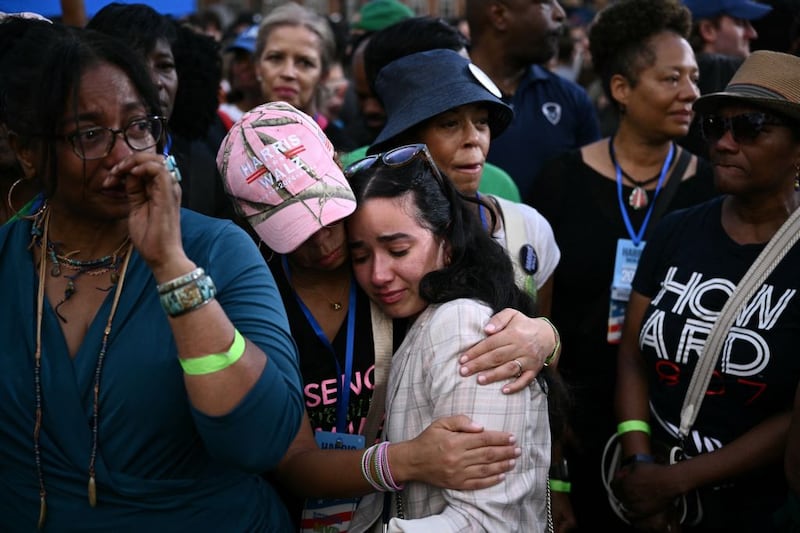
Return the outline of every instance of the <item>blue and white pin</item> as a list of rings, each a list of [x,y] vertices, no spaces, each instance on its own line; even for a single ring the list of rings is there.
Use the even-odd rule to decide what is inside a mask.
[[[173,155],[169,155],[165,156],[164,163],[168,171],[172,176],[175,183],[181,183],[182,179],[181,173],[177,163]]]

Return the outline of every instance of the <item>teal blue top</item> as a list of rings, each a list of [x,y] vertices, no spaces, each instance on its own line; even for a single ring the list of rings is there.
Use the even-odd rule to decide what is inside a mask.
[[[25,205],[5,222],[6,224],[14,221],[23,219],[27,215],[34,212],[42,204],[43,200],[42,195],[37,195],[26,203]]]
[[[273,488],[259,474],[277,466],[299,428],[304,407],[296,351],[274,279],[249,235],[230,222],[182,210],[181,229],[186,254],[212,276],[218,291],[217,299],[238,330],[267,354],[269,361],[255,386],[229,414],[213,418],[195,410],[189,402],[171,328],[159,302],[156,283],[148,266],[136,251],[131,258],[109,340],[100,386],[96,508],[89,507],[87,496],[89,455],[92,448],[92,388],[100,345],[115,289],[110,291],[89,328],[77,354],[70,358],[57,315],[46,301],[44,307],[41,368],[42,427],[40,439],[42,468],[47,497],[45,532],[272,532],[292,530],[289,516]],[[31,221],[23,220],[0,227],[0,280],[3,303],[0,310],[0,532],[35,532],[39,511],[39,488],[33,450],[34,407],[35,403],[33,367],[36,331],[37,274],[29,249]]]

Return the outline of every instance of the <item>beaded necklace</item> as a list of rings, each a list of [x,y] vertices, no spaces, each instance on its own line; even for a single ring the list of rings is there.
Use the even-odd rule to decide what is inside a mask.
[[[59,248],[60,243],[54,242],[43,236],[42,226],[46,217],[40,217],[34,225],[33,231],[35,243],[41,248],[45,247],[51,263],[50,273],[51,277],[58,277],[62,275],[62,267],[75,272],[71,275],[63,274],[67,281],[63,299],[55,306],[54,310],[59,319],[65,323],[69,322],[60,312],[60,308],[76,291],[75,281],[82,275],[97,276],[111,271],[111,280],[112,286],[102,290],[108,291],[116,284],[119,278],[119,268],[123,258],[121,253],[130,241],[128,235],[123,241],[112,253],[97,259],[82,261],[70,257],[80,252],[79,250],[65,254],[61,254]]]
[[[37,526],[41,531],[46,519],[46,491],[41,460],[40,435],[42,424],[41,355],[42,357],[42,330],[44,309],[47,254],[42,250],[39,263],[39,281],[37,301],[36,347],[34,357],[35,419],[33,437],[33,448],[39,486],[40,510]],[[127,238],[122,244],[127,246],[121,255],[122,263],[116,283],[116,288],[110,312],[105,327],[94,375],[92,421],[92,446],[88,469],[88,499],[91,507],[95,507],[97,501],[95,471],[98,444],[100,379],[106,354],[113,321],[121,295],[125,276],[132,252],[132,245]],[[44,209],[42,219],[42,240],[48,243],[49,219],[49,210]]]

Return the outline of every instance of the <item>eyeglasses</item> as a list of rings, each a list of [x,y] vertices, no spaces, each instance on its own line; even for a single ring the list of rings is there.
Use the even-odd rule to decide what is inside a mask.
[[[118,134],[122,134],[127,145],[134,151],[143,151],[156,146],[161,138],[165,128],[166,118],[161,116],[149,116],[139,119],[133,120],[122,129],[116,129],[101,127],[94,127],[80,130],[62,137],[72,144],[74,153],[83,160],[94,160],[106,157],[113,150]]]
[[[731,131],[733,139],[738,143],[753,142],[767,125],[787,125],[775,117],[762,112],[750,112],[728,117],[724,117],[716,115],[704,115],[701,119],[701,134],[705,140],[715,142],[722,138],[727,131]]]
[[[378,154],[372,155],[357,161],[347,166],[344,170],[345,177],[349,178],[356,173],[372,167],[376,162],[380,162],[389,167],[398,167],[406,165],[416,158],[422,158],[428,165],[439,182],[440,186],[444,187],[444,178],[438,168],[425,144],[411,144],[398,147],[388,151]]]

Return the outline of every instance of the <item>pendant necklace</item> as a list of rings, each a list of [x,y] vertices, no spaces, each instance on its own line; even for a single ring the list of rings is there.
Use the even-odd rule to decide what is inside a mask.
[[[614,148],[614,136],[612,135],[609,140],[609,154],[611,161],[615,168],[621,172],[622,176],[635,185],[631,193],[628,198],[628,205],[635,210],[645,208],[649,203],[649,197],[645,188],[646,186],[659,180],[661,175],[660,173],[649,179],[640,181],[633,178],[623,170],[617,161]]]
[[[340,292],[338,299],[333,300],[317,288],[310,286],[298,284],[293,278],[290,273],[288,261],[285,255],[282,256],[282,266],[287,279],[292,287],[296,295],[298,289],[309,291],[323,298],[328,303],[329,307],[332,311],[341,311],[343,308],[344,295],[346,294],[352,280],[349,277]]]
[[[345,284],[337,300],[332,300],[326,295],[321,291],[315,288],[308,286],[304,286],[295,284],[295,293],[298,288],[310,291],[317,295],[322,297],[329,305],[330,309],[333,311],[341,311],[343,308],[343,298],[348,288],[349,284]]]
[[[46,495],[41,457],[40,436],[43,416],[41,380],[42,334],[48,253],[43,247],[40,252],[39,269],[39,281],[37,301],[36,346],[34,356],[34,377],[35,411],[33,439],[34,458],[39,486],[40,508],[37,526],[40,531],[44,526],[47,512]],[[95,467],[98,449],[100,380],[112,328],[113,319],[117,310],[127,269],[132,253],[132,244],[127,238],[123,244],[127,244],[126,249],[118,255],[124,258],[115,282],[116,288],[108,318],[104,330],[97,362],[94,372],[92,420],[91,426],[92,436],[92,446],[89,457],[87,494],[90,506],[95,508],[97,501],[96,476]],[[43,222],[42,241],[48,243],[49,212],[46,208],[43,212]]]
[[[54,277],[62,276],[62,267],[74,272],[70,274],[63,274],[67,281],[63,299],[54,308],[56,314],[62,322],[67,323],[66,317],[61,314],[60,309],[76,292],[76,281],[81,275],[98,276],[110,271],[111,286],[105,289],[97,289],[106,291],[110,290],[119,281],[119,270],[123,257],[123,251],[127,250],[130,241],[127,236],[117,248],[110,254],[101,258],[83,261],[71,257],[80,252],[77,250],[64,255],[60,253],[59,244],[42,236],[42,228],[35,225],[33,232],[35,241],[44,256],[45,251],[51,262],[50,275]]]

